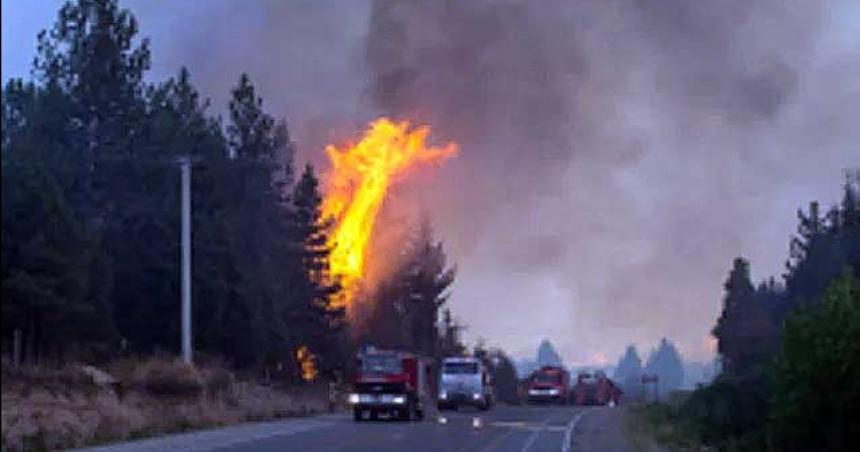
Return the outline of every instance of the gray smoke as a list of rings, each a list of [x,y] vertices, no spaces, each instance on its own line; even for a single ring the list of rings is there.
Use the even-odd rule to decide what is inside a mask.
[[[401,187],[398,196],[426,206],[460,271],[451,302],[473,338],[481,336],[521,356],[531,355],[540,338],[550,337],[568,362],[613,361],[631,341],[646,351],[664,335],[674,340],[683,355],[706,358],[704,341],[720,309],[721,285],[734,255],[751,257],[757,278],[780,273],[796,208],[812,199],[837,200],[842,168],[860,165],[860,132],[852,106],[860,104],[859,10],[848,1],[768,0],[423,0],[248,2],[220,0],[206,3],[206,13],[180,2],[173,22],[163,22],[148,1],[131,4],[153,41],[156,69],[168,73],[183,63],[219,107],[240,70],[247,70],[260,87],[269,108],[287,117],[304,158],[322,162],[322,145],[352,136],[370,119],[381,114],[432,124],[433,139],[458,141],[462,151],[429,181]]]

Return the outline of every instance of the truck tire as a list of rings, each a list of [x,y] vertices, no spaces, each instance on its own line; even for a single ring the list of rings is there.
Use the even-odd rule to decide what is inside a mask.
[[[359,422],[363,420],[363,410],[357,407],[353,407],[353,419],[355,422]]]
[[[414,408],[412,403],[408,402],[405,408],[401,408],[398,412],[398,419],[405,422],[409,422],[412,421]]]

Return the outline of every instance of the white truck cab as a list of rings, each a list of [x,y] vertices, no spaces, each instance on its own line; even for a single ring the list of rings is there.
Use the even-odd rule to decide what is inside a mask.
[[[487,368],[480,359],[473,357],[451,357],[444,359],[441,367],[438,400],[438,406],[440,410],[450,408],[457,408],[462,405],[473,406],[483,410],[489,409],[494,402],[494,392],[490,375]]]

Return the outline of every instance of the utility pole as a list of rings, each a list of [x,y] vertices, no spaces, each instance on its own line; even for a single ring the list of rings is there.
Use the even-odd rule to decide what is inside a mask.
[[[181,200],[182,204],[181,221],[181,311],[181,337],[182,359],[187,364],[192,364],[191,317],[191,198],[190,194],[191,188],[191,159],[188,155],[178,159],[181,170]]]

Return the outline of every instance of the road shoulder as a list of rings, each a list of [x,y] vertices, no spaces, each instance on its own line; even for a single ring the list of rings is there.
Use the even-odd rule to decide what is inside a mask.
[[[575,427],[572,434],[570,451],[577,452],[664,452],[664,450],[646,436],[630,430],[628,426],[629,414],[626,407],[594,407],[586,410],[584,415]]]

